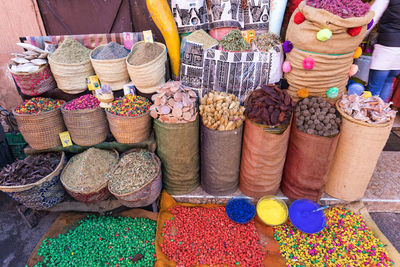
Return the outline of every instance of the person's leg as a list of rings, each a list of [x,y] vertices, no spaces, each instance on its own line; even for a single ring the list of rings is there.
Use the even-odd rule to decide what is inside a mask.
[[[382,89],[386,80],[387,76],[388,76],[390,71],[388,70],[376,70],[370,69],[368,81],[368,89],[371,93],[373,96],[377,95],[379,96]]]
[[[380,93],[380,97],[386,102],[390,102],[390,99],[392,95],[393,86],[394,78],[399,74],[400,70],[391,70],[388,75],[385,81],[382,89]]]

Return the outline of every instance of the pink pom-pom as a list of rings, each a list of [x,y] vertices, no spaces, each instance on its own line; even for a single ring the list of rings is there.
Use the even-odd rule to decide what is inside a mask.
[[[348,73],[348,76],[352,76],[356,74],[358,71],[359,70],[358,65],[352,64]]]
[[[305,69],[309,70],[314,68],[315,61],[314,60],[312,57],[308,57],[303,60],[303,65],[304,69]]]
[[[292,67],[289,61],[285,61],[282,66],[282,69],[284,73],[287,73],[291,71]]]

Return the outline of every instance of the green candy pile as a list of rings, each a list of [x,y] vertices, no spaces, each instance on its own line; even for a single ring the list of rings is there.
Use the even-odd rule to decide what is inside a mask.
[[[38,251],[38,255],[44,257],[43,261],[34,266],[140,266],[153,266],[156,259],[155,248],[156,221],[145,218],[115,217],[88,215],[88,218],[80,221],[78,226],[74,229],[65,234],[61,234],[53,239],[49,238],[44,240]]]

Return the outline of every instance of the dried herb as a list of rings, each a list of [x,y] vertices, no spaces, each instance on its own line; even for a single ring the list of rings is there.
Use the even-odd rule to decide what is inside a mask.
[[[203,49],[207,49],[218,45],[218,41],[211,37],[208,33],[201,29],[202,30],[199,30],[195,31],[188,36],[186,37],[186,41],[194,43],[201,44]]]
[[[277,47],[279,50],[279,46],[281,43],[279,36],[273,33],[268,32],[257,36],[255,40],[254,39],[254,44],[255,44],[258,50],[267,52],[268,51],[272,48],[273,48]]]
[[[56,50],[54,53],[50,55],[50,58],[56,62],[61,63],[72,64],[84,62],[90,60],[90,56],[89,55],[91,51],[91,50],[86,47],[79,42],[68,36]]]
[[[360,17],[364,17],[368,12],[371,6],[367,3],[364,3],[360,0],[306,0],[306,4],[315,8],[327,10],[328,11],[343,18]]]
[[[222,39],[219,43],[223,50],[230,51],[243,51],[250,50],[250,46],[243,37],[241,31],[236,29],[234,30],[233,30],[222,38]]]

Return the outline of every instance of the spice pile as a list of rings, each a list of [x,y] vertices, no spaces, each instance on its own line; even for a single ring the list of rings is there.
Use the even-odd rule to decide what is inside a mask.
[[[89,55],[91,50],[87,48],[79,42],[75,40],[70,37],[67,37],[62,43],[55,51],[55,52],[50,55],[50,58],[54,61],[60,63],[73,64],[85,62],[89,60],[91,60],[90,59]]]
[[[242,125],[245,118],[243,114],[245,109],[243,106],[240,106],[240,102],[235,95],[222,92],[211,91],[200,100],[201,104],[199,108],[202,119],[203,125],[210,129],[222,131],[225,130],[234,130]]]
[[[129,98],[125,96],[119,98],[112,103],[112,107],[107,109],[107,111],[115,115],[122,116],[135,117],[147,113],[151,105],[151,103],[147,98],[140,96],[134,96]]]
[[[195,92],[188,87],[184,86],[178,81],[171,81],[164,84],[164,85],[157,89],[157,93],[152,96],[152,99],[154,103],[150,108],[151,111],[150,114],[154,119],[158,119],[163,122],[170,123],[180,123],[191,122],[195,120],[197,116],[196,105],[196,100],[197,96]]]
[[[26,158],[23,160],[18,160],[7,166],[2,169],[0,173],[0,186],[12,186],[25,185],[37,182],[55,170],[59,163],[61,158],[61,155],[57,153],[48,153],[46,154],[40,154]]]
[[[111,192],[119,195],[131,192],[136,190],[140,188],[155,177],[159,170],[159,167],[153,156],[152,152],[142,151],[137,152],[132,152],[123,156],[115,167],[108,173],[109,179],[109,188]]]
[[[31,44],[18,43],[16,44],[28,50],[22,53],[12,53],[13,57],[11,61],[10,67],[12,72],[34,72],[38,70],[41,66],[47,64],[47,59],[48,51],[43,50]]]
[[[251,120],[262,125],[275,126],[289,124],[295,104],[286,91],[280,89],[276,86],[270,85],[263,85],[261,88],[254,91],[252,93],[248,98],[246,106],[246,116]]]
[[[253,42],[258,50],[267,52],[271,49],[273,48],[277,48],[279,52],[279,47],[281,43],[280,38],[279,36],[273,33],[267,32],[257,36]]]
[[[250,50],[250,46],[243,37],[241,31],[236,29],[234,30],[233,30],[223,37],[219,44],[223,50],[228,51],[237,51],[237,52]]]
[[[96,54],[93,55],[93,59],[102,60],[106,60],[123,58],[127,56],[130,52],[124,48],[125,47],[115,42],[111,42],[106,45],[97,51],[96,50]]]
[[[163,52],[163,48],[159,45],[155,43],[146,43],[139,44],[136,50],[134,51],[133,55],[128,58],[128,62],[132,65],[141,65],[149,62],[156,58]]]
[[[315,8],[327,10],[328,11],[343,18],[361,17],[365,16],[368,12],[370,8],[368,2],[364,3],[360,0],[306,0],[307,5]]]
[[[263,266],[263,260],[265,253],[260,248],[259,237],[253,220],[246,224],[237,224],[228,218],[223,207],[204,208],[200,207],[185,207],[177,205],[170,210],[174,217],[165,222],[162,232],[164,240],[161,245],[162,251],[169,259],[175,261],[177,266],[214,265],[222,266],[225,264],[229,266],[234,266],[239,265],[252,267]]]
[[[394,119],[396,115],[396,111],[392,110],[390,107],[391,103],[385,103],[379,96],[374,96],[367,98],[353,94],[351,95],[344,95],[340,101],[339,106],[341,110],[355,119],[368,123],[375,124],[379,124],[386,123]]]
[[[338,134],[341,121],[340,116],[334,107],[327,101],[320,97],[314,97],[310,98],[305,98],[298,102],[295,111],[296,124],[298,129],[308,134],[313,134],[321,136],[333,136]]]
[[[90,192],[94,190],[98,189],[106,183],[108,178],[105,174],[118,162],[118,155],[112,151],[95,148],[89,148],[89,149],[72,157],[69,162],[67,167],[63,171],[61,178],[62,182],[71,190],[76,191]]]
[[[80,221],[78,226],[74,229],[65,234],[61,234],[54,238],[44,239],[38,251],[38,255],[44,257],[43,263],[39,262],[36,266],[67,266],[141,266],[149,267],[154,265],[155,259],[155,247],[154,247],[156,228],[156,221],[145,218],[115,217],[110,217],[106,216],[98,217],[91,214],[88,218]]]
[[[66,110],[73,110],[92,109],[98,107],[100,103],[98,99],[92,95],[91,94],[87,94],[73,100],[65,105],[64,108]]]
[[[255,208],[253,204],[252,204],[250,200],[246,199],[238,198],[240,199],[233,199],[229,201],[228,202],[226,206],[226,212],[228,217],[232,220],[237,223],[246,223],[250,221],[254,217],[255,213]]]
[[[218,41],[213,38],[207,33],[203,30],[202,29],[200,30],[195,31],[189,35],[185,38],[187,42],[201,44],[203,49],[208,49],[214,47],[218,45]]]
[[[287,208],[283,202],[282,204],[279,200],[272,198],[265,198],[261,200],[260,200],[258,204],[257,205],[257,214],[261,220],[265,223],[269,225],[279,225],[285,222],[287,218],[288,214],[288,212]]]
[[[288,266],[389,266],[394,263],[389,259],[381,241],[378,240],[367,226],[362,216],[355,213],[344,208],[336,207],[325,211],[327,222],[326,226],[321,232],[314,234],[307,234],[298,230],[290,223],[285,224],[274,228],[274,234],[275,238],[279,243],[282,256],[286,259]]]
[[[48,98],[39,97],[35,97],[28,100],[25,100],[23,104],[16,107],[15,112],[19,114],[37,114],[41,112],[51,111],[52,110],[58,108],[63,104],[63,100],[56,100]]]

